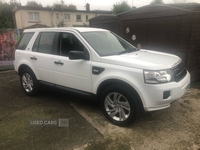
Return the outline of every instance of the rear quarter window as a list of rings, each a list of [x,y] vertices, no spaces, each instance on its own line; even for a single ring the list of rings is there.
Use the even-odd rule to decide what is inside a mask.
[[[27,32],[23,34],[21,38],[17,47],[17,49],[24,50],[25,50],[34,33],[35,32]]]

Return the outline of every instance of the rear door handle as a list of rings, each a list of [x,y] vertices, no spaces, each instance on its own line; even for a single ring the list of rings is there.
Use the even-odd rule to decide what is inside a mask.
[[[29,58],[32,60],[36,60],[38,59],[34,56]]]
[[[54,61],[54,63],[60,65],[62,65],[65,64],[60,61]]]

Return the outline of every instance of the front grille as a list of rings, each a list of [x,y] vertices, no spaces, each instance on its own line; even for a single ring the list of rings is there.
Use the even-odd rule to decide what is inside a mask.
[[[171,70],[174,76],[175,81],[178,82],[184,78],[186,76],[187,72],[184,64],[182,60],[180,63],[175,66],[176,67],[171,68]]]

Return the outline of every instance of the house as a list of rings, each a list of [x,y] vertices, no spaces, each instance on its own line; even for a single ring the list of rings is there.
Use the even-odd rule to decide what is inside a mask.
[[[90,11],[90,4],[86,4],[86,10],[71,10],[63,8],[43,7],[23,6],[17,6],[13,8],[13,13],[15,21],[15,27],[19,29],[33,28],[38,27],[49,27],[66,26],[74,27],[89,26],[89,19],[90,19],[99,15],[105,14],[109,14],[113,13],[111,11],[95,10]]]

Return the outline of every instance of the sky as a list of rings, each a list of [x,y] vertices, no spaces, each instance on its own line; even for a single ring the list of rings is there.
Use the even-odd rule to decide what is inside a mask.
[[[62,0],[64,3],[64,4],[68,5],[71,4],[76,5],[77,9],[80,10],[85,10],[85,3],[89,3],[90,5],[90,9],[93,10],[111,10],[113,6],[113,4],[117,4],[115,3],[122,1],[127,1],[127,3],[131,6],[136,6],[137,8],[142,6],[150,4],[153,0]],[[44,7],[48,5],[53,5],[55,3],[61,3],[61,0],[34,0],[35,1],[39,3]],[[27,4],[27,1],[32,1],[30,0],[17,0],[19,3],[20,1],[23,6]],[[163,0],[165,4],[170,3],[174,2],[172,1],[174,0]],[[200,0],[186,0],[192,2],[200,3]],[[4,2],[8,2],[11,0],[1,0]]]

